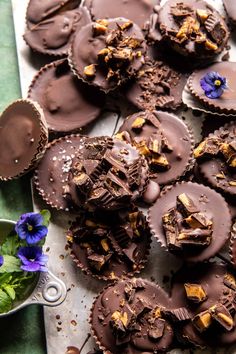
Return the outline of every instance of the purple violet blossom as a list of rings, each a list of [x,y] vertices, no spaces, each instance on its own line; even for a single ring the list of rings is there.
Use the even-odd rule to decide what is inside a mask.
[[[20,259],[22,263],[21,268],[22,270],[30,272],[36,272],[40,271],[42,272],[46,272],[47,270],[46,264],[48,260],[48,256],[42,253],[42,248],[37,246],[31,246],[27,247],[20,247],[18,252],[17,255]]]
[[[42,215],[38,213],[31,212],[22,215],[16,224],[15,229],[16,232],[21,239],[25,239],[28,244],[35,244],[41,240],[46,236],[48,232],[48,228],[46,226],[42,225],[43,221],[43,217]]]
[[[2,255],[0,255],[0,267],[3,265],[4,261],[4,259]]]
[[[228,88],[226,78],[223,77],[217,72],[212,71],[212,72],[207,73],[200,81],[201,88],[203,89],[206,96],[211,99],[215,99],[219,98],[223,94],[224,90]]]

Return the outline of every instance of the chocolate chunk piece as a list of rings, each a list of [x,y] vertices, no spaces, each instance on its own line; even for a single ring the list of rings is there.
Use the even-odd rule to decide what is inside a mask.
[[[236,291],[236,280],[233,274],[229,273],[228,273],[226,274],[225,275],[223,281],[226,286],[235,291]]]
[[[225,330],[230,331],[234,328],[235,324],[234,325],[234,321],[230,313],[224,305],[220,304],[216,304],[216,305],[211,307],[210,309],[211,313],[213,319],[219,323]]]
[[[200,212],[199,211],[197,207],[194,203],[192,199],[185,193],[183,193],[177,196],[177,210],[186,217],[194,213]]]
[[[152,327],[148,331],[148,335],[153,341],[158,340],[163,336],[166,323],[165,319],[157,318],[154,323]]]
[[[191,319],[191,315],[187,309],[186,307],[176,308],[178,309],[165,310],[167,309],[162,310],[163,315],[170,319],[170,320],[174,322],[178,322],[187,321]]]
[[[206,300],[207,299],[207,295],[205,291],[201,285],[197,284],[195,284],[185,283],[184,286],[188,300],[192,301],[196,303],[200,303]]]
[[[181,246],[178,240],[178,236],[177,217],[176,211],[173,207],[167,214],[163,215],[162,219],[164,231],[165,231],[166,241],[169,249],[172,250],[177,250],[181,248]]]
[[[210,310],[206,310],[196,315],[192,320],[192,322],[196,329],[201,333],[205,331],[209,328],[212,323],[212,315]]]
[[[178,236],[177,240],[181,243],[182,246],[186,246],[203,247],[207,246],[211,243],[212,235],[213,230],[195,228],[197,229],[182,229],[178,235]]]

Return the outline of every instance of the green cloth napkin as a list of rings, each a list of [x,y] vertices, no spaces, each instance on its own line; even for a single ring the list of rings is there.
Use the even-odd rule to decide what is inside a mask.
[[[0,354],[46,354],[46,349],[42,307],[34,305],[20,311],[13,315],[0,319]],[[20,91],[19,79],[15,43],[11,4],[10,0],[0,0],[0,111],[2,111],[13,101],[21,96]],[[17,220],[21,213],[32,211],[32,206],[30,190],[30,176],[26,176],[18,180],[7,182],[0,182],[0,218],[4,218],[8,219]]]

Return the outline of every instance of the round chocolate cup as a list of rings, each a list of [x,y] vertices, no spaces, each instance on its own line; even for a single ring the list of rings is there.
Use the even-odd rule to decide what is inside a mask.
[[[127,84],[124,88],[123,93],[128,100],[137,107],[142,110],[148,110],[152,111],[157,109],[166,110],[175,110],[182,105],[182,93],[186,83],[188,75],[177,71],[163,62],[154,60],[156,61],[146,61],[142,68],[139,71],[134,79],[127,83]]]
[[[229,202],[235,204],[236,186],[235,188],[234,182],[231,186],[230,182],[236,181],[236,175],[233,170],[230,171],[225,161],[218,156],[214,157],[213,156],[197,162],[195,170],[195,174],[198,180],[208,185],[216,190],[229,200]],[[232,122],[226,124],[222,127],[207,136],[209,137],[218,136],[222,136],[226,142],[227,139],[225,132],[229,132],[232,138],[227,141],[232,141],[236,131],[236,124],[233,120]],[[217,174],[222,174],[223,171],[225,178],[217,178]]]
[[[42,108],[35,102],[27,99],[15,101],[9,105],[1,115],[0,120],[0,180],[4,181],[20,177],[36,166],[44,154],[48,140],[48,131]]]
[[[181,41],[175,35],[182,27],[183,21],[179,26],[172,15],[173,7],[177,4],[176,0],[168,0],[159,10],[157,14],[156,26],[157,38],[161,39],[169,45],[173,50],[182,55],[190,58],[198,62],[204,59],[213,58],[218,54],[222,52],[226,45],[229,37],[229,32],[226,24],[222,16],[210,5],[206,1],[198,0],[200,1],[185,0],[180,3],[188,7],[189,7],[195,11],[199,9],[210,12],[213,18],[210,18],[207,25],[211,32],[207,32],[205,25],[200,23],[200,28],[202,33],[207,34],[207,39],[212,42],[213,38],[212,33],[212,28],[215,25],[214,20],[219,22],[225,30],[225,33],[221,35],[220,41],[214,40],[213,44],[217,44],[216,51],[204,45],[204,42],[196,42],[194,36],[186,37],[189,39]],[[193,18],[200,22],[198,17],[195,12]]]
[[[187,249],[181,250],[177,253],[172,252],[177,256],[190,263],[203,262],[215,256],[226,243],[230,237],[231,219],[230,211],[224,198],[214,190],[201,184],[190,182],[181,182],[174,185],[166,187],[161,193],[155,204],[149,209],[148,216],[148,221],[152,234],[164,249],[168,250],[167,242],[162,223],[162,216],[172,208],[176,206],[176,197],[182,193],[187,193],[190,198],[198,201],[197,206],[200,212],[205,213],[207,217],[213,219],[213,230],[211,242],[208,246],[199,250],[193,250]],[[217,213],[213,211],[214,209],[218,212]]]
[[[130,135],[131,139],[130,143],[132,143],[132,138],[142,136],[146,138],[160,129],[163,134],[174,151],[165,151],[165,155],[171,167],[171,168],[165,171],[155,172],[149,168],[149,177],[160,185],[164,185],[172,183],[184,176],[194,165],[193,151],[194,145],[194,139],[192,129],[189,127],[180,119],[175,115],[167,112],[157,111],[151,112],[146,111],[142,112],[139,112],[127,117],[118,132],[127,131]],[[132,124],[138,116],[150,121],[150,124],[144,124],[143,130],[132,130]]]
[[[43,108],[48,127],[51,132],[56,132],[67,133],[75,131],[87,125],[95,120],[99,115],[104,105],[105,98],[101,91],[97,89],[85,84],[76,77],[72,73],[66,59],[56,61],[44,66],[34,77],[28,91],[28,97],[38,102],[41,106]]]
[[[197,314],[208,309],[217,304],[223,304],[229,312],[235,306],[233,299],[235,295],[235,290],[231,287],[226,285],[225,279],[225,275],[231,273],[235,278],[235,273],[224,264],[220,264],[208,262],[189,267],[185,265],[173,275],[171,296],[176,305],[180,307],[185,307],[189,312],[192,318]],[[231,331],[227,331],[214,322],[207,330],[200,333],[193,325],[191,321],[183,323],[179,329],[179,338],[183,340],[183,342],[200,347],[209,347],[218,348],[222,346],[228,346],[235,343],[236,337],[236,329],[235,325],[236,321],[236,313],[231,313],[234,323],[234,327]],[[191,284],[196,284],[201,285],[207,296],[205,300],[199,303],[188,301],[184,287],[184,283]]]
[[[105,92],[108,92],[115,89],[136,74],[137,71],[142,67],[144,60],[144,55],[146,51],[146,44],[144,40],[144,36],[142,30],[135,24],[126,30],[125,35],[129,38],[135,38],[141,42],[140,47],[135,48],[135,53],[139,52],[139,56],[137,56],[126,66],[126,72],[122,73],[118,80],[107,80],[108,70],[104,66],[99,63],[98,57],[98,53],[107,46],[106,42],[106,38],[111,34],[113,30],[117,30],[119,24],[121,26],[130,21],[122,17],[107,20],[108,24],[107,35],[101,34],[94,36],[94,29],[95,22],[90,23],[77,32],[73,39],[69,53],[68,58],[69,63],[74,74],[84,81],[88,84],[98,87]],[[96,64],[96,74],[89,79],[84,73],[84,68],[92,64]]]
[[[220,62],[194,72],[189,78],[187,83],[190,91],[193,96],[214,113],[218,113],[228,115],[228,114],[235,115],[236,113],[236,93],[235,95],[236,89],[235,75],[236,71],[236,62]],[[222,96],[216,99],[211,99],[206,96],[203,89],[201,88],[200,81],[206,74],[213,71],[218,72],[221,76],[227,78],[227,84],[229,88],[223,92]]]
[[[138,274],[144,267],[147,262],[147,258],[150,252],[151,236],[149,228],[144,215],[140,212],[141,214],[143,225],[138,228],[139,236],[132,241],[125,231],[126,226],[131,226],[131,222],[128,222],[129,210],[131,214],[139,210],[131,205],[128,209],[124,209],[119,212],[85,213],[80,213],[67,232],[67,243],[68,247],[71,251],[70,255],[75,263],[84,273],[100,280],[110,281],[114,281],[124,276],[132,277],[134,274]],[[99,241],[99,240],[106,239],[112,255],[107,264],[99,271],[94,268],[89,264],[87,250],[84,244],[90,244],[91,247],[97,255],[105,255],[104,250],[101,254],[101,246],[99,249]],[[92,227],[88,227],[90,234],[79,240],[79,236],[83,234],[83,230],[86,226],[85,222],[87,219],[97,225],[97,229],[102,228],[102,225],[110,231],[108,236],[100,237],[94,234],[94,239],[93,241]],[[134,259],[133,262],[127,257],[123,251],[124,249],[130,250],[130,257]],[[136,246],[135,252],[131,250],[133,246]]]
[[[168,309],[173,307],[171,300],[165,292],[156,284],[141,278],[132,278],[130,279],[124,278],[113,284],[105,287],[96,297],[92,306],[89,320],[91,328],[91,332],[98,346],[105,353],[119,354],[124,348],[116,345],[115,337],[112,332],[112,328],[109,324],[111,317],[111,312],[119,309],[122,310],[119,305],[121,300],[125,300],[125,296],[121,296],[121,290],[123,290],[127,282],[143,282],[147,288],[141,289],[138,292],[139,297],[151,305],[151,308],[160,307]],[[159,341],[149,341],[149,346],[152,342],[152,347],[145,347],[145,343],[147,345],[144,341],[148,341],[147,330],[147,326],[141,324],[142,333],[145,332],[145,337],[146,339],[140,343],[137,341],[135,346],[131,344],[126,349],[125,353],[130,354],[138,354],[154,352],[155,348],[159,352],[165,352],[171,349],[173,342],[173,338],[174,334],[170,324],[167,320],[168,334],[166,329],[163,336]],[[99,314],[103,307],[107,312],[104,317],[106,321],[103,326],[102,320],[99,320]],[[109,296],[104,298],[105,302],[112,302],[111,307],[113,308],[108,310],[104,303],[103,298],[108,292]],[[135,294],[134,297],[136,299]]]
[[[69,211],[71,209],[75,206],[66,198],[66,194],[64,188],[65,183],[68,179],[70,168],[74,155],[86,138],[87,137],[77,134],[66,136],[54,140],[48,144],[45,154],[34,175],[34,182],[39,194],[48,205],[59,210]]]
[[[38,23],[32,27],[27,29],[23,37],[26,43],[32,50],[40,53],[58,57],[67,55],[72,41],[75,34],[78,31],[84,26],[91,22],[90,14],[87,8],[80,5],[78,8],[71,9],[63,11],[59,10],[57,13],[53,14],[48,18]]]
[[[95,209],[100,208],[104,210],[114,210],[122,208],[134,200],[140,197],[146,187],[148,179],[146,161],[140,156],[138,151],[129,144],[114,139],[115,144],[108,148],[109,142],[113,143],[112,138],[106,137],[96,137],[94,138],[82,136],[78,134],[72,134],[53,141],[49,143],[44,157],[36,170],[34,179],[36,187],[39,193],[46,202],[53,207],[59,210],[67,210],[84,208]],[[106,143],[106,148],[110,150],[114,155],[115,163],[111,155],[111,166],[116,166],[116,162],[122,160],[122,165],[125,173],[127,173],[124,183],[127,188],[134,187],[134,177],[137,178],[140,176],[140,184],[126,193],[126,197],[122,199],[123,195],[121,187],[119,190],[121,192],[114,195],[113,194],[111,200],[106,198],[103,202],[103,197],[97,201],[92,198],[89,201],[89,196],[79,194],[76,186],[73,182],[73,176],[71,170],[74,158],[78,157],[79,162],[87,161],[89,149],[85,149],[86,144],[92,144],[96,138],[99,142]],[[88,173],[95,173],[93,185],[97,188],[99,186],[94,182],[98,181],[100,175],[104,173],[102,166],[98,165],[98,172],[91,164],[92,171]],[[133,164],[140,158],[141,165],[141,174],[137,176],[138,171],[134,170]],[[105,193],[110,195],[107,187],[104,188]],[[97,158],[100,164],[103,156]],[[135,174],[131,177],[131,172]]]
[[[65,9],[70,10],[75,8],[79,6],[81,2],[81,0],[43,0],[44,1],[38,0],[30,0],[27,7],[26,14],[26,23],[28,28],[31,28],[40,22],[44,20]]]
[[[149,19],[150,15],[152,14],[153,8],[153,2],[150,0],[128,0],[130,1],[116,0],[114,3],[109,0],[85,0],[85,4],[90,10],[93,20],[102,19],[107,19],[121,17],[123,16],[129,19],[138,25],[141,29],[145,29],[145,24]],[[155,3],[160,2],[156,0]]]

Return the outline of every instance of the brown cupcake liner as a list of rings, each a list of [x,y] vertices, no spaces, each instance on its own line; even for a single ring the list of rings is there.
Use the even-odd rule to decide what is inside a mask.
[[[12,103],[5,109],[1,115],[3,114],[9,109],[16,104],[21,102],[25,102],[29,104],[33,109],[34,113],[35,113],[37,118],[40,122],[41,136],[39,141],[37,150],[28,166],[26,166],[17,176],[1,177],[0,175],[0,180],[4,181],[8,181],[14,179],[16,179],[20,177],[36,167],[39,162],[42,158],[46,150],[46,148],[48,141],[48,129],[44,114],[42,109],[38,103],[29,99],[18,99]]]
[[[148,261],[148,257],[150,253],[151,246],[152,240],[150,230],[148,226],[147,219],[146,217],[146,224],[147,228],[148,228],[146,232],[147,244],[145,254],[143,258],[144,259],[141,259],[137,265],[137,268],[126,273],[125,275],[117,276],[112,272],[110,276],[109,277],[101,274],[98,274],[94,273],[92,269],[87,266],[87,267],[79,260],[75,254],[72,249],[72,247],[73,241],[72,243],[68,241],[67,242],[67,246],[70,251],[70,255],[73,261],[76,265],[79,269],[80,268],[85,275],[91,276],[96,279],[101,280],[108,282],[112,282],[112,284],[120,279],[124,278],[122,277],[130,278],[134,277],[134,275],[140,274],[140,273],[144,268],[146,264]]]
[[[172,255],[173,253],[169,251],[167,243],[162,241],[158,235],[157,236],[153,223],[152,225],[151,216],[151,209],[153,206],[148,210],[147,219],[147,221],[152,235],[156,240],[160,246],[162,250],[166,252],[170,252]],[[215,190],[205,185],[199,183],[186,181],[181,181],[171,185],[165,186],[165,188],[161,191],[160,195],[157,200],[158,201],[164,196],[171,190],[180,185],[196,184],[203,187],[205,189],[207,189],[216,193],[217,193]],[[225,240],[225,244],[223,244],[219,250],[218,250],[213,254],[208,257],[205,258],[200,261],[193,261],[195,260],[187,261],[184,256],[184,259],[182,254],[176,256],[179,258],[181,258],[187,262],[192,263],[197,263],[201,262],[209,261],[216,256],[228,241],[230,237],[230,232],[228,236],[229,237]],[[222,198],[229,212],[229,215],[231,215],[228,205],[224,197],[218,193]],[[230,220],[229,223],[231,222]],[[229,228],[230,230],[230,225]],[[204,252],[204,247],[203,250]]]
[[[212,185],[208,178],[201,170],[197,164],[196,166],[196,173],[195,173],[198,180],[202,181],[202,180],[211,188],[215,190],[220,193],[223,197],[228,198],[235,198],[235,194],[233,194],[227,191],[223,188],[217,187],[219,186]],[[218,129],[211,133],[203,139],[210,137],[218,136],[222,131],[230,129],[231,127],[235,125],[235,121],[231,121],[231,122],[225,124]]]
[[[208,96],[200,96],[195,90],[193,86],[193,80],[196,74],[197,73],[193,73],[189,78],[187,84],[191,94],[206,107],[213,111],[210,113],[217,114],[222,114],[227,116],[230,115],[236,116],[236,109],[229,109],[225,108],[223,109],[219,107],[218,108],[216,104],[211,103],[207,97]]]
[[[46,203],[47,204],[51,207],[54,208],[59,211],[60,210],[69,211],[68,208],[63,208],[60,204],[56,204],[54,203],[50,200],[51,196],[52,195],[45,195],[45,193],[40,183],[38,175],[38,170],[36,169],[33,180],[38,193]],[[79,134],[70,134],[72,135],[67,135],[54,140],[53,141],[48,143],[46,147],[46,152],[52,147],[61,142],[71,138],[77,138],[77,137],[81,139],[86,137]]]

